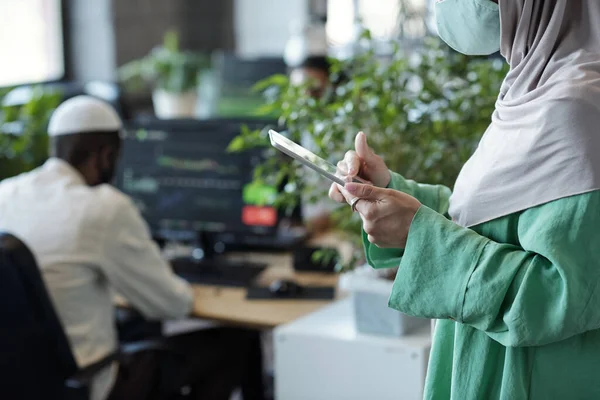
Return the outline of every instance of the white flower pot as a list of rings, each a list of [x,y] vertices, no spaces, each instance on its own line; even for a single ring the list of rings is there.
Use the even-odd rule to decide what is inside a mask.
[[[397,337],[406,335],[428,324],[429,320],[410,316],[388,307],[388,300],[392,290],[393,282],[389,280],[378,277],[377,272],[368,266],[364,266],[343,275],[340,280],[340,288],[352,293],[356,327],[357,331],[366,334]]]
[[[178,93],[170,93],[160,89],[156,89],[153,93],[152,97],[153,101],[154,111],[157,117],[161,119],[191,118],[195,117],[196,108],[198,96],[196,92]]]

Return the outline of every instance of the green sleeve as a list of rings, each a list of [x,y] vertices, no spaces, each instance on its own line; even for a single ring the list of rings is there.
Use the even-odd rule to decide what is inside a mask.
[[[399,174],[391,172],[391,180],[388,188],[394,189],[410,195],[418,200],[429,208],[443,215],[447,215],[449,206],[449,201],[451,193],[450,189],[441,185],[435,185],[421,184],[411,180],[407,180]]]
[[[391,180],[388,188],[400,191],[414,197],[423,204],[441,214],[447,215],[451,190],[445,186],[421,184],[406,179],[399,174],[391,172]],[[367,236],[363,230],[363,242],[365,249],[367,261],[370,265],[377,269],[398,267],[403,253],[403,249],[381,249],[369,242]]]
[[[517,229],[519,246],[497,243],[469,229],[462,228],[426,207],[421,207],[412,223],[404,255],[397,274],[390,300],[390,306],[411,315],[442,319],[452,319],[485,332],[493,339],[506,346],[535,346],[556,342],[600,327],[600,271],[598,267],[600,234],[600,193],[596,192],[555,201],[508,217],[507,228]]]

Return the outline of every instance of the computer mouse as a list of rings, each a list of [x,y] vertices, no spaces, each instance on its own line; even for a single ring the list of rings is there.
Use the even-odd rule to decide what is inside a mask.
[[[279,296],[293,296],[299,294],[302,290],[302,286],[295,282],[290,280],[277,280],[272,282],[269,288],[272,295]]]

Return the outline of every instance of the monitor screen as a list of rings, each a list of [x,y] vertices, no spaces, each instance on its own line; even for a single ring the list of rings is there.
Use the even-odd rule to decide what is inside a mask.
[[[263,160],[263,150],[249,151],[241,153],[227,153],[226,149],[231,140],[239,134],[243,124],[252,129],[261,129],[266,126],[277,126],[271,121],[222,121],[152,121],[145,123],[131,124],[125,129],[123,150],[117,177],[117,186],[124,192],[132,197],[156,236],[166,238],[184,232],[251,232],[257,234],[270,234],[276,230],[279,220],[278,211],[272,206],[276,192],[274,188],[253,183],[253,171],[255,166]]]
[[[265,103],[264,94],[251,88],[260,81],[273,75],[287,73],[287,68],[283,58],[273,57],[251,58],[243,58],[231,53],[216,52],[213,57],[213,67],[217,74],[217,80],[219,96],[216,106],[216,113],[220,118],[254,116]]]
[[[13,1],[5,0],[0,2],[0,15],[2,19],[0,26],[0,51],[3,61],[0,67],[0,87],[57,80],[64,76],[64,54],[61,7],[61,0],[23,0]]]

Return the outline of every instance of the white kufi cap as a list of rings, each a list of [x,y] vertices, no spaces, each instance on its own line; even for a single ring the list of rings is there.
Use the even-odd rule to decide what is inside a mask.
[[[62,103],[54,112],[50,120],[48,131],[49,136],[56,136],[90,132],[113,132],[122,130],[122,122],[119,116],[116,112],[109,104],[94,97],[81,95],[74,97]]]

